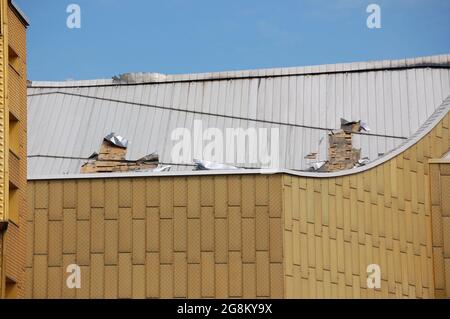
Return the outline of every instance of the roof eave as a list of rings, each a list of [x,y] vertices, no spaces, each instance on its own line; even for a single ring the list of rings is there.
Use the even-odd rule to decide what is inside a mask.
[[[26,27],[28,27],[30,24],[29,19],[25,14],[20,8],[15,1],[16,0],[9,0],[9,4],[10,4],[12,9],[14,12]]]

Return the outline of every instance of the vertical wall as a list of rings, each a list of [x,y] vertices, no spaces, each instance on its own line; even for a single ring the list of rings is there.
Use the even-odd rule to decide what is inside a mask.
[[[436,257],[447,253],[448,248],[442,238],[446,236],[434,233],[441,223],[435,221],[433,212],[433,234],[431,229],[430,177],[429,159],[439,158],[450,149],[449,114],[425,137],[405,152],[379,166],[361,173],[342,177],[325,179],[287,176],[283,176],[283,192],[285,216],[284,231],[284,242],[286,295],[290,298],[305,298],[340,297],[353,298],[392,297],[427,298],[435,296],[435,288],[442,292],[445,286],[444,272],[436,269],[450,266],[448,262]],[[368,289],[366,267],[370,264],[378,264],[381,268],[382,289]],[[432,187],[434,213],[438,207],[436,186]],[[442,226],[447,230],[445,223],[447,215],[442,215]],[[440,180],[447,186],[447,176],[441,176]],[[437,241],[432,242],[432,235]]]
[[[435,293],[436,297],[441,298],[450,298],[450,160],[435,160],[430,165],[431,200],[432,210],[432,223],[433,263],[434,271]]]
[[[26,232],[26,180],[27,174],[26,149],[27,104],[26,85],[26,26],[13,8],[9,5],[8,16],[8,51],[9,59],[7,83],[8,97],[8,146],[9,150],[8,157],[8,166],[9,180],[7,185],[8,189],[8,197],[9,224],[5,239],[5,254],[6,298],[24,297],[24,272]]]
[[[6,34],[7,22],[7,4],[6,0],[0,0],[0,223],[6,222],[7,218],[6,214],[7,198],[7,173],[7,163],[5,131],[6,131],[7,125],[6,118],[7,120],[6,91],[6,77],[8,60],[7,49],[7,38]],[[5,284],[4,273],[4,230],[0,229],[0,299],[4,294],[4,288]]]
[[[27,257],[26,262],[27,284],[27,297],[40,298],[185,298],[248,298],[263,297],[282,298],[284,293],[281,176],[246,175],[236,176],[206,176],[90,179],[29,181],[29,201]],[[66,266],[75,263],[81,267],[81,290],[71,290],[66,287]]]

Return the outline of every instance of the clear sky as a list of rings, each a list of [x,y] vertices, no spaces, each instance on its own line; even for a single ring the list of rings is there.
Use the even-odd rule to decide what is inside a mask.
[[[15,0],[31,21],[28,33],[28,77],[32,80],[55,80],[109,78],[115,74],[130,72],[189,73],[319,64],[401,58],[450,53],[450,0],[158,0]],[[69,29],[65,23],[69,14],[65,11],[70,3],[78,4],[81,9],[81,29]],[[366,11],[367,6],[374,3],[381,7],[381,29],[369,29],[365,23],[369,15]]]

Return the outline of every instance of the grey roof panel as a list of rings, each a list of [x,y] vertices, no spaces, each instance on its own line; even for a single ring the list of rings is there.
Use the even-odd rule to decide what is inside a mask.
[[[213,171],[186,171],[191,167],[183,167],[180,171],[170,172],[139,172],[117,173],[83,174],[52,174],[50,175],[42,174],[34,176],[29,174],[28,180],[48,180],[81,179],[104,178],[119,178],[142,177],[188,176],[236,175],[261,174],[289,174],[293,176],[324,178],[330,178],[346,176],[366,171],[378,166],[388,161],[404,152],[426,136],[450,111],[450,95],[424,123],[416,133],[388,153],[365,166],[353,168],[352,169],[326,173],[306,172],[287,169],[259,169],[251,170],[245,169]],[[442,159],[432,160],[437,163],[448,159],[449,153],[444,153]]]
[[[70,86],[65,82],[33,83],[28,90],[29,97],[28,152],[30,159],[29,170],[32,175],[48,174],[77,173],[83,158],[88,157],[93,151],[97,151],[103,137],[113,131],[124,136],[131,141],[127,158],[133,160],[158,150],[161,160],[171,164],[171,132],[178,127],[193,128],[194,119],[202,119],[204,128],[217,127],[223,131],[227,128],[280,127],[280,140],[281,168],[292,169],[304,169],[309,166],[304,156],[310,152],[319,151],[319,159],[326,159],[326,138],[319,147],[319,140],[327,135],[327,130],[339,127],[341,117],[351,120],[362,120],[368,123],[372,130],[369,134],[355,137],[355,144],[360,144],[363,155],[375,160],[379,153],[387,153],[416,131],[450,93],[450,57],[445,55],[421,60],[391,61],[368,64],[362,63],[320,66],[316,68],[299,67],[292,76],[292,68],[286,69],[261,70],[257,72],[233,72],[185,77],[198,80],[175,82],[175,76],[167,76],[154,83],[104,85],[107,81],[79,81]],[[419,63],[432,63],[436,64],[432,67],[422,67]],[[245,163],[245,166],[254,167],[258,164]],[[397,68],[409,63],[410,68]],[[340,69],[346,72],[332,73]],[[259,77],[246,78],[253,74]],[[396,69],[388,69],[389,64]]]

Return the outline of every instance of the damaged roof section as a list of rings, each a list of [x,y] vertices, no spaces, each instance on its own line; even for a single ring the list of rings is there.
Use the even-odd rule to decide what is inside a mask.
[[[104,139],[104,141],[110,142],[110,144],[112,144],[117,147],[126,149],[128,146],[128,140],[120,136],[115,135],[115,133],[109,133]]]
[[[203,73],[179,74],[164,74],[156,72],[145,72],[127,73],[119,74],[109,78],[90,80],[72,80],[53,82],[55,81],[29,81],[29,87],[88,87],[101,85],[102,86],[113,86],[119,84],[140,84],[174,82],[198,82],[205,81],[228,80],[276,77],[327,75],[345,73],[362,73],[382,71],[401,71],[407,69],[450,69],[450,54],[438,55],[392,60],[365,61],[334,64],[317,65],[294,67],[256,69]]]
[[[123,73],[125,74],[120,74],[112,77],[112,82],[118,84],[127,84],[148,83],[154,83],[163,82],[165,81],[167,77],[165,74],[157,73]]]
[[[88,161],[82,165],[80,172],[84,174],[98,173],[127,172],[143,172],[147,171],[151,172],[156,171],[166,171],[170,170],[170,166],[159,166],[159,157],[157,153],[152,153],[134,161],[126,160],[127,149],[129,141],[121,136],[114,133],[109,133],[103,140],[99,153],[94,153],[90,156]]]
[[[368,157],[372,161],[400,145],[418,129],[450,93],[450,54],[405,60],[356,63],[262,70],[179,75],[155,76],[149,82],[145,74],[137,74],[102,80],[47,82],[30,82],[28,90],[28,170],[31,175],[76,174],[94,149],[98,151],[98,142],[109,132],[119,132],[131,141],[127,149],[127,159],[137,159],[158,149],[160,163],[170,164],[175,171],[191,171],[193,165],[178,163],[172,159],[171,152],[176,142],[171,139],[172,132],[179,127],[194,132],[196,120],[202,121],[203,128],[217,128],[223,132],[228,128],[250,128],[279,129],[280,151],[279,168],[300,171],[308,170],[311,161],[326,161],[328,152],[328,132],[340,127],[340,118],[370,122],[370,132],[353,133],[352,142],[356,149],[362,149],[361,158]],[[262,162],[226,163],[230,165],[256,169],[264,166]],[[202,158],[192,154],[193,158]]]
[[[370,159],[367,157],[361,158],[361,149],[354,148],[354,144],[353,141],[355,133],[359,133],[363,131],[367,132],[371,131],[367,124],[360,121],[351,121],[341,118],[341,126],[340,130],[333,130],[328,133],[328,141],[327,160],[315,161],[310,163],[311,165],[309,171],[322,172],[332,172],[351,169],[355,167],[363,166],[369,163]],[[304,157],[305,159],[316,160],[318,153],[316,152],[312,152]],[[319,146],[322,142],[322,138],[319,143]]]
[[[360,160],[361,165],[356,165],[353,169],[328,172],[324,171],[319,173],[315,171],[306,171],[279,169],[266,169],[256,170],[252,169],[218,170],[204,170],[198,169],[187,172],[174,171],[166,173],[164,176],[196,176],[212,174],[224,175],[259,174],[271,174],[284,173],[296,176],[322,178],[340,177],[348,175],[360,173],[371,169],[385,163],[411,148],[433,130],[438,124],[450,111],[450,95],[443,102],[419,129],[408,139],[398,147],[385,154],[381,157],[369,162],[364,158]],[[67,179],[67,175],[52,175],[44,176],[28,176],[29,180],[58,179]],[[115,177],[126,176],[134,176],[129,174],[122,175],[112,174],[100,174],[92,175],[86,175],[86,178],[102,178],[111,176]],[[159,175],[144,173],[135,176],[161,176]],[[72,178],[85,178],[81,175],[76,174],[69,177]],[[450,150],[441,157],[445,160],[450,154]],[[152,172],[159,172],[157,169]]]
[[[366,132],[370,131],[367,124],[357,121],[347,121],[341,117],[341,130],[332,130],[328,135],[328,156],[327,160],[312,162],[309,171],[324,172],[332,172],[350,169],[368,164],[371,161],[366,157],[361,160],[361,149],[354,148],[352,140],[354,133]],[[96,160],[95,165],[104,167],[103,163],[99,165],[98,161],[121,160],[125,159],[128,140],[112,133],[107,135],[104,139],[100,153],[90,157]],[[241,168],[223,163],[212,162],[205,160],[193,159],[194,171],[220,171],[246,169],[251,168]],[[145,166],[152,165],[159,162],[158,154],[153,153],[142,158],[136,161],[137,164]],[[304,158],[310,160],[317,160],[318,152],[312,152]],[[131,166],[130,171],[137,170],[134,166]],[[324,138],[322,137],[319,142],[319,147],[322,143]],[[93,172],[89,169],[88,174]],[[123,172],[124,168],[119,169]],[[104,164],[109,166],[109,163]]]
[[[158,172],[169,171],[172,166],[168,165],[161,165],[159,162],[159,157],[157,153],[153,153],[145,156],[137,160],[126,160],[127,150],[129,142],[127,139],[114,133],[109,133],[103,140],[99,152],[95,152],[89,157],[87,162],[82,165],[80,172],[84,174],[123,172]],[[203,171],[226,170],[238,170],[239,168],[234,166],[202,160],[193,159],[194,166],[193,170]]]

